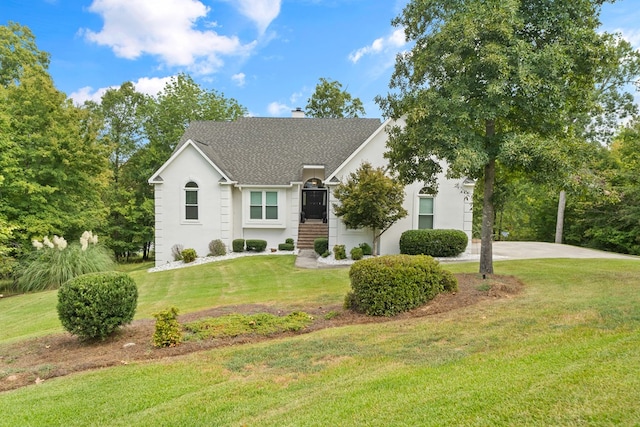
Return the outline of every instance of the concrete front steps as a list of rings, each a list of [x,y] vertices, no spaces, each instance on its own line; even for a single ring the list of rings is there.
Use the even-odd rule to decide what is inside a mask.
[[[321,237],[328,238],[328,224],[320,221],[316,222],[309,219],[307,222],[299,224],[299,229],[298,233],[297,246],[298,249],[314,249],[314,239]]]

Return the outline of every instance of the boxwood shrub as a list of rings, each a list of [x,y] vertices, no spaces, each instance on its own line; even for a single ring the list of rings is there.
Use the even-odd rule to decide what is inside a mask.
[[[58,301],[57,308],[58,316],[64,328],[69,332],[83,339],[103,339],[110,335],[119,327],[132,321],[136,309],[138,293],[134,280],[125,272],[110,272],[92,273],[79,276],[70,280],[61,286],[58,292]]]
[[[347,258],[345,245],[334,245],[333,249],[334,257],[337,260],[343,260]]]
[[[445,285],[449,288],[455,287],[450,281],[456,278],[451,274],[444,272],[437,261],[429,256],[390,255],[364,259],[358,261],[351,266],[349,273],[352,291],[345,298],[345,307],[370,315],[381,316],[392,316],[419,306],[430,300],[444,290]]]
[[[350,250],[350,253],[352,260],[359,260],[363,258],[363,249],[360,247],[355,247]]]
[[[408,230],[402,233],[400,240],[400,250],[401,254],[416,255],[429,255],[435,257],[451,257],[459,255],[466,249],[468,242],[468,238],[465,232],[460,230],[440,229],[421,229],[419,230]]]
[[[187,248],[182,251],[182,259],[184,263],[189,263],[194,261],[197,257],[197,252],[192,248]]]
[[[328,238],[321,237],[323,238],[316,238],[314,241],[314,251],[319,255],[321,255],[327,252],[328,252],[329,245]]]
[[[265,251],[265,250],[267,246],[267,241],[263,240],[255,239],[247,239],[246,242],[246,250],[249,251],[261,252]]]
[[[292,251],[296,248],[295,247],[293,243],[280,243],[278,246],[278,250],[285,251]]]
[[[368,243],[364,242],[359,245],[363,252],[363,255],[368,256],[372,255],[372,248]]]
[[[245,240],[243,239],[234,239],[232,242],[232,248],[233,252],[243,252],[245,248]]]

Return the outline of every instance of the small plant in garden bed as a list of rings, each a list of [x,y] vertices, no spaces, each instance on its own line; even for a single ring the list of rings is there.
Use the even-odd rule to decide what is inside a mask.
[[[177,307],[171,307],[152,315],[156,318],[155,331],[153,337],[153,343],[155,347],[176,347],[182,340],[182,333],[181,328],[177,319],[178,310]]]
[[[192,335],[186,339],[206,339],[232,337],[248,334],[255,334],[265,336],[281,332],[298,331],[303,329],[313,321],[313,317],[306,313],[297,311],[283,317],[266,313],[262,313],[251,315],[234,314],[201,320],[184,324],[184,329]]]

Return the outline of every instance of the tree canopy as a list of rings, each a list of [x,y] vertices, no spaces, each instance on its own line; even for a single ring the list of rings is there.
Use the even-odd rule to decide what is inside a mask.
[[[412,49],[398,56],[390,85],[393,92],[376,99],[388,117],[405,119],[406,126],[392,129],[387,157],[404,182],[419,180],[431,182],[442,167],[439,160],[445,160],[448,165],[447,174],[452,177],[465,176],[482,179],[483,198],[480,273],[493,273],[491,242],[494,225],[494,194],[496,165],[543,179],[565,179],[571,172],[572,161],[583,146],[577,137],[585,132],[582,117],[592,116],[598,105],[596,93],[603,78],[602,59],[616,50],[607,50],[606,36],[598,32],[601,0],[562,1],[540,0],[413,0],[392,23],[404,28],[407,40],[414,42]]]
[[[407,211],[403,208],[404,194],[404,186],[398,181],[386,175],[384,168],[375,168],[369,163],[365,162],[354,172],[350,174],[346,181],[337,185],[333,192],[334,197],[340,202],[332,205],[336,216],[341,218],[346,227],[353,229],[370,228],[373,233],[373,253],[377,254],[378,243],[381,235],[396,222],[407,215]]]
[[[320,78],[320,82],[317,84],[314,92],[308,100],[305,110],[306,115],[317,118],[356,118],[360,115],[365,116],[365,111],[362,102],[359,98],[354,98],[347,91],[342,89],[342,84],[336,81]]]

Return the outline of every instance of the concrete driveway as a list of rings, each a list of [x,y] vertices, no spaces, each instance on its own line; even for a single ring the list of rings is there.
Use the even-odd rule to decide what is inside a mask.
[[[493,243],[493,257],[494,261],[498,260],[521,259],[550,258],[598,258],[621,259],[631,259],[640,260],[640,257],[620,254],[596,250],[561,244],[533,242],[498,241]],[[472,242],[472,255],[479,256],[480,250],[480,242]]]

